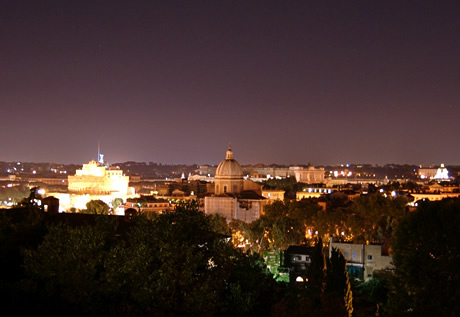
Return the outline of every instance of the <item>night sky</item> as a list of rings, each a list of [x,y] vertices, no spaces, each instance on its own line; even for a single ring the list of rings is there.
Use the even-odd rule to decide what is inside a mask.
[[[460,3],[456,1],[121,1],[4,1],[0,1],[0,88],[1,123],[0,132],[0,161],[52,162],[81,164],[97,157],[98,142],[108,162],[136,161],[140,162],[216,164],[224,158],[229,141],[240,164],[266,163],[320,165],[342,163],[460,164]]]

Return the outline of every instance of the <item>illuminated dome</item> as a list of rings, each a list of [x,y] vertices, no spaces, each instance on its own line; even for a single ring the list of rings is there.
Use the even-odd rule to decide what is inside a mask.
[[[239,193],[243,190],[243,173],[242,169],[240,165],[234,158],[233,153],[230,147],[229,147],[226,153],[226,158],[218,166],[216,171],[215,180],[215,194]]]
[[[435,174],[434,179],[441,180],[447,180],[449,179],[448,172],[447,168],[445,168],[444,164],[440,164],[442,165],[437,169],[436,176]]]
[[[234,159],[233,153],[230,147],[229,147],[226,153],[226,157],[218,166],[216,172],[216,177],[241,177],[243,176],[243,172],[241,167],[239,163]]]

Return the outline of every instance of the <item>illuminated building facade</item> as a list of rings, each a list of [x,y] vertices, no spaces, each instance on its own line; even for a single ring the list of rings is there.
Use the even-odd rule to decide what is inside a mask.
[[[83,168],[76,170],[76,175],[68,175],[68,188],[69,192],[76,193],[98,195],[98,194],[107,195],[127,195],[128,193],[129,176],[125,176],[122,170],[117,167],[106,167],[97,162],[93,160],[87,164],[83,164]]]
[[[333,248],[340,250],[347,262],[346,264],[349,275],[356,277],[362,280],[367,281],[371,279],[374,272],[387,270],[394,268],[392,261],[392,257],[384,254],[381,245],[356,244],[344,243],[338,243],[331,240],[329,244],[329,256],[330,256]]]
[[[243,172],[241,167],[239,163],[234,159],[233,152],[230,147],[229,147],[226,153],[226,158],[218,166],[216,171],[215,180],[215,194],[219,195],[220,194],[230,193],[237,194],[243,191]]]
[[[323,168],[316,168],[312,166],[304,167],[298,166],[294,166],[290,168],[293,172],[298,183],[299,182],[310,184],[317,184],[324,183],[325,181],[325,169]]]
[[[258,219],[263,211],[263,207],[265,203],[265,198],[259,195],[256,191],[250,190],[245,190],[243,174],[240,164],[234,158],[231,148],[229,147],[226,153],[226,158],[217,167],[215,179],[215,194],[211,196],[206,196],[204,202],[205,213],[210,214],[218,214],[224,217],[229,221],[236,219],[249,223]]]
[[[262,196],[268,199],[269,202],[280,201],[284,201],[285,190],[275,189],[263,189],[262,192]]]
[[[431,168],[419,168],[419,177],[422,179],[431,180],[448,181],[449,179],[449,173],[447,169],[444,164],[441,164],[439,168],[435,168],[429,167]]]

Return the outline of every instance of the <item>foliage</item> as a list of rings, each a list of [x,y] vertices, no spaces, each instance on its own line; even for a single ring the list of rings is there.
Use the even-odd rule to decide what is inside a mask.
[[[5,188],[0,189],[0,201],[4,201],[16,203],[20,202],[20,201],[30,193],[30,190],[25,186],[18,186],[8,187],[5,185],[10,182],[2,182],[2,184],[6,184],[4,185]]]
[[[355,198],[351,204],[334,203],[335,200],[340,200],[340,198],[330,198],[330,205],[326,210],[322,210],[315,200],[287,201],[283,202],[277,201],[267,206],[263,215],[258,219],[250,224],[234,221],[231,225],[233,234],[240,236],[239,240],[248,241],[246,247],[250,250],[260,254],[268,250],[285,250],[289,245],[308,244],[313,244],[316,238],[328,239],[332,236],[336,241],[352,241],[356,243],[367,241],[384,244],[384,249],[389,249],[394,229],[398,223],[407,213],[404,198],[395,198],[385,197],[380,194],[373,194]]]
[[[39,189],[39,187],[31,187],[29,191],[29,196],[20,201],[20,206],[31,208],[36,208],[38,205],[38,200],[42,198],[40,194],[38,193]]]
[[[86,205],[87,209],[81,211],[84,213],[92,214],[97,215],[107,215],[109,212],[110,208],[104,201],[97,199],[99,200],[93,200],[89,201]]]
[[[323,245],[320,237],[316,242],[311,255],[311,264],[308,268],[307,272],[308,284],[308,296],[312,299],[313,303],[313,307],[317,309],[317,308],[321,307],[321,299],[324,293],[326,285],[326,275],[327,273],[326,268],[326,264],[325,255],[323,251]]]
[[[318,205],[309,201],[293,202],[285,202],[277,201],[265,207],[265,212],[260,218],[249,224],[235,221],[231,224],[234,234],[237,230],[244,236],[244,240],[248,240],[247,248],[252,251],[260,254],[264,251],[269,250],[283,250],[292,245],[302,244],[306,242],[306,236],[307,228],[311,225],[314,215],[316,215],[320,209]]]
[[[22,313],[42,312],[65,315],[80,314],[88,316],[104,315],[113,316],[232,315],[268,315],[271,305],[275,283],[267,271],[260,256],[243,253],[233,247],[226,235],[214,230],[222,228],[220,220],[203,214],[192,204],[179,205],[174,211],[167,211],[150,221],[140,216],[123,229],[119,227],[118,223],[105,216],[95,216],[96,225],[53,224],[38,247],[26,248],[23,253],[24,259],[25,277],[15,286],[22,299],[28,302]],[[11,226],[6,222],[5,227]]]
[[[406,215],[406,201],[402,197],[392,198],[387,198],[379,194],[360,196],[354,199],[351,207],[347,221],[356,242],[368,241],[377,243],[388,242],[391,240],[392,234],[399,221]]]
[[[351,317],[353,312],[352,295],[351,286],[349,281],[348,274],[346,266],[346,261],[344,257],[341,252],[337,249],[333,248],[331,251],[331,256],[326,260],[327,266],[326,293],[333,297],[339,299],[336,309],[340,310],[340,314],[344,316],[346,315]]]
[[[456,316],[460,315],[460,295],[459,291],[460,279],[458,268],[460,261],[460,237],[457,232],[460,225],[460,199],[450,199],[436,202],[427,202],[419,205],[418,209],[402,220],[397,228],[393,242],[393,262],[395,266],[395,277],[393,281],[389,305],[391,310],[400,313],[404,312],[419,315]]]
[[[115,198],[114,200],[113,198],[112,205],[112,209],[115,210],[121,205],[123,205],[123,199],[121,198]]]
[[[383,313],[386,304],[388,299],[389,286],[389,282],[392,277],[392,272],[387,272],[382,271],[380,272],[374,272],[372,279],[370,279],[357,285],[355,289],[357,294],[361,300],[371,305],[376,313]]]
[[[49,232],[45,237],[43,243],[35,250],[25,250],[24,263],[28,277],[29,286],[33,285],[36,290],[49,298],[55,298],[58,304],[68,304],[72,307],[79,307],[85,315],[94,313],[98,305],[94,305],[95,301],[99,301],[104,299],[103,293],[99,290],[104,270],[104,263],[112,246],[109,236],[114,234],[114,223],[104,223],[104,219],[100,219],[95,227],[87,226],[73,228],[66,225],[54,225],[49,227]],[[43,283],[46,286],[43,290],[39,285]]]
[[[301,190],[304,185],[305,184],[299,183],[296,181],[295,177],[286,177],[288,178],[278,179],[271,179],[267,180],[263,183],[263,187],[266,189],[281,189],[285,191],[285,198],[289,200],[290,199],[296,199],[296,192]]]

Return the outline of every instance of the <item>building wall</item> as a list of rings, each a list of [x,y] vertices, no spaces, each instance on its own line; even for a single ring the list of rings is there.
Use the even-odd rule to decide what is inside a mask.
[[[347,265],[351,265],[360,267],[364,267],[364,280],[366,281],[371,278],[374,271],[389,269],[393,268],[391,256],[382,255],[381,245],[368,245],[358,244],[340,243],[336,243],[332,242],[330,245],[330,249],[335,248],[339,249],[342,253],[347,261]]]
[[[418,171],[419,177],[422,179],[433,179],[437,172],[437,168],[420,168]]]
[[[252,191],[260,195],[262,194],[262,185],[258,183],[248,179],[243,182],[243,190],[246,191]]]
[[[442,193],[438,194],[430,193],[412,193],[410,194],[414,197],[414,201],[422,200],[423,199],[427,199],[431,201],[436,201],[441,200],[447,198],[456,198],[460,197],[460,193]]]
[[[224,217],[229,221],[234,218],[237,203],[237,199],[233,197],[225,197],[205,196],[205,214],[218,214]]]
[[[215,193],[217,194],[232,193],[239,193],[243,191],[243,180],[241,176],[241,178],[227,177],[216,177],[215,180]]]
[[[295,166],[290,168],[293,172],[296,178],[297,182],[301,182],[309,184],[313,184],[324,183],[325,181],[325,177],[324,176],[325,172],[324,168],[318,168],[310,167],[312,166],[305,168],[306,167],[304,167]]]
[[[122,195],[126,195],[128,192],[129,177],[123,175],[123,171],[118,169],[107,169],[103,166],[100,166],[96,161],[91,161],[87,164],[83,164],[82,169],[76,170],[76,175],[68,175],[68,190],[72,192],[76,192],[92,194],[107,194],[114,193]]]
[[[314,192],[300,191],[301,192],[296,192],[296,199],[297,201],[301,200],[305,198],[305,199],[312,198],[318,198],[325,194],[325,193]]]
[[[264,201],[259,200],[240,199],[242,200],[237,200],[236,216],[235,218],[239,220],[243,221],[247,223],[251,223],[259,218],[263,209]]]
[[[261,195],[269,200],[269,202],[273,202],[278,200],[283,201],[284,201],[285,190],[264,190],[266,189],[262,190],[262,194]]]
[[[262,200],[238,199],[235,197],[226,197],[206,196],[204,209],[206,214],[218,214],[223,217],[230,221],[234,219],[240,220],[249,223],[259,218],[261,213],[263,209],[264,201]]]

